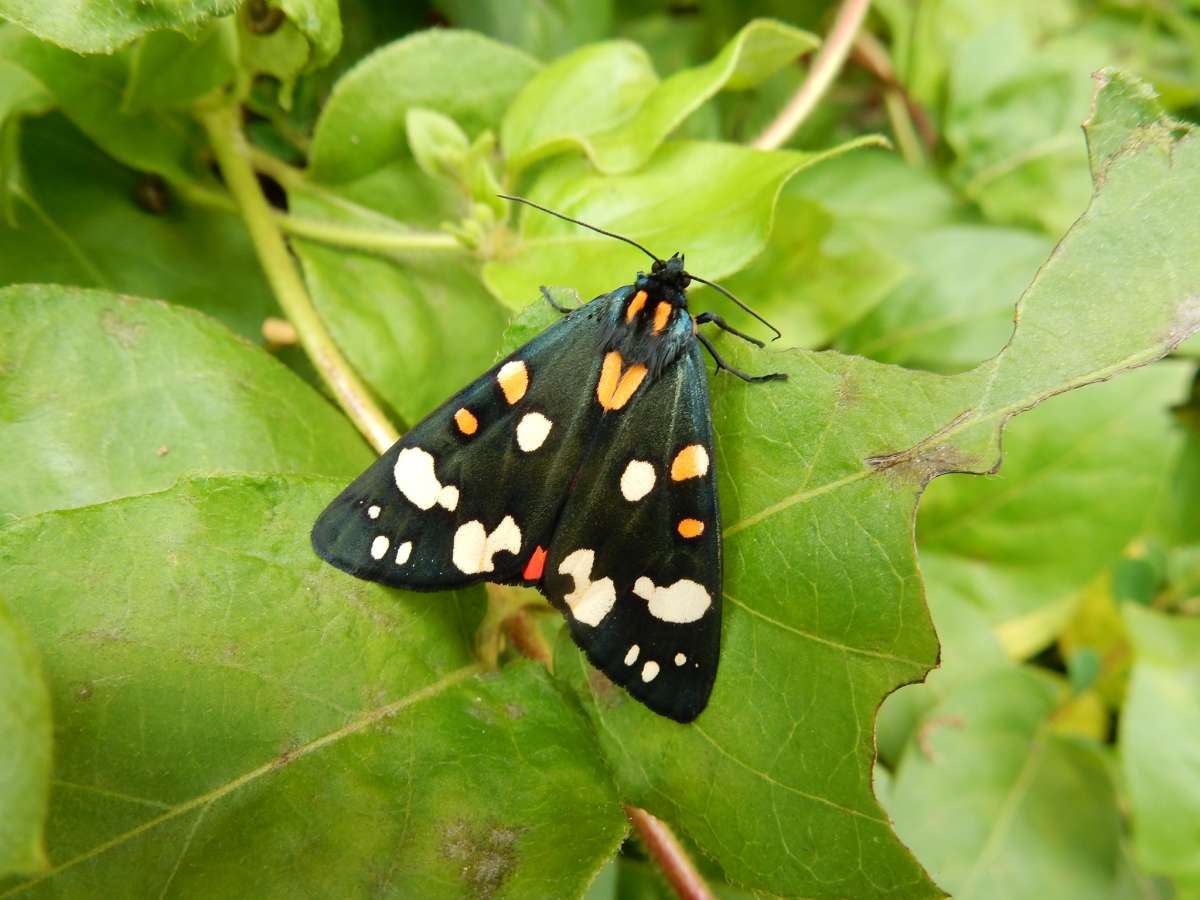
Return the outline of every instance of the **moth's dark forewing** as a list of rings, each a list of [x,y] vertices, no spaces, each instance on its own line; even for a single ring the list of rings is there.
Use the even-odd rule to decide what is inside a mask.
[[[517,582],[536,547],[549,548],[552,530],[578,468],[593,439],[601,411],[586,383],[599,366],[600,344],[632,288],[620,288],[572,312],[506,358],[419,423],[339,495],[320,516],[312,531],[312,544],[322,558],[352,575],[409,589],[428,590],[454,587],[476,581]],[[482,557],[491,570],[467,571],[455,561],[474,543],[455,537],[464,526],[491,541]],[[511,404],[497,378],[505,362],[524,361],[529,381],[517,402]],[[523,449],[519,437],[524,433],[526,447],[533,445],[545,427],[521,430],[522,419],[532,414],[541,415],[551,426],[534,450]],[[419,503],[400,491],[396,467],[404,451],[409,490]],[[454,416],[464,408],[476,421],[476,432],[465,435]],[[438,489],[453,487],[456,497]]]
[[[622,410],[605,415],[597,425],[593,452],[584,460],[555,532],[542,587],[552,602],[566,614],[573,637],[597,668],[656,712],[681,722],[691,721],[704,709],[712,690],[719,658],[721,611],[721,533],[712,450],[711,416],[704,362],[699,345],[693,340],[681,356]],[[695,583],[709,596],[701,616],[687,621],[667,621],[652,613],[653,607],[685,619],[695,611],[695,602],[652,603],[634,590],[642,577],[661,589],[685,580]],[[683,448],[698,445],[704,448],[709,463],[703,476],[672,480],[672,461]],[[629,500],[621,481],[632,461],[650,463],[655,474],[653,486],[639,499]],[[580,619],[596,619],[606,592],[602,585],[584,606],[572,606],[571,597],[578,599],[584,569],[589,582],[611,579],[615,600],[610,610],[591,625]],[[680,521],[702,522],[704,532],[692,538],[680,534]],[[641,480],[630,478],[626,486],[635,497],[645,486],[644,468]],[[592,551],[589,568],[586,556],[572,556],[580,551]]]

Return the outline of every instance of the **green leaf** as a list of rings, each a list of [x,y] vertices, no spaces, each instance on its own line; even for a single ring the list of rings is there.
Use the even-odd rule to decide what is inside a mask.
[[[722,89],[743,90],[752,87],[818,44],[815,36],[772,20],[758,20],[748,23],[710,63],[674,74],[660,83],[644,51],[635,44],[620,42],[588,46],[548,66],[525,86],[506,113],[501,131],[501,142],[511,171],[520,171],[541,158],[577,146],[600,171],[611,174],[628,172],[644,165],[673,130],[698,107]]]
[[[231,19],[221,19],[205,27],[193,38],[170,31],[155,32],[142,39],[133,50],[122,106],[126,113],[139,113],[153,109],[166,109],[184,107],[201,97],[232,81],[237,72],[238,47],[236,27]]]
[[[453,177],[465,161],[470,141],[454,120],[434,111],[412,106],[408,111],[406,119],[406,128],[408,143],[414,158],[421,170],[431,177],[444,176]]]
[[[435,0],[434,6],[457,27],[477,31],[543,59],[552,59],[584,43],[601,40],[611,32],[614,0],[552,0],[531,4],[513,4],[504,0]]]
[[[275,0],[288,19],[300,30],[312,47],[310,67],[317,68],[326,65],[336,56],[342,42],[342,29],[337,0]]]
[[[1088,147],[1091,170],[1094,178],[1101,179],[1108,162],[1130,139],[1131,133],[1135,138],[1143,128],[1152,133],[1162,128],[1173,129],[1173,125],[1169,120],[1163,121],[1155,92],[1149,85],[1112,68],[1106,68],[1093,76],[1102,89],[1098,91],[1087,124]]]
[[[3,224],[11,226],[15,223],[14,196],[28,189],[20,156],[21,120],[26,116],[43,114],[54,107],[53,96],[40,82],[22,68],[4,59],[0,59],[0,210],[3,214]]]
[[[963,371],[996,354],[1012,333],[1012,301],[1029,282],[1053,246],[1048,238],[1030,231],[975,224],[953,224],[925,228],[905,238],[903,259],[912,270],[868,314],[840,336],[836,345],[843,352],[861,354],[885,362],[945,372]]]
[[[158,110],[135,114],[125,111],[123,101],[133,53],[127,51],[111,56],[82,57],[12,27],[0,27],[0,57],[24,69],[50,92],[65,115],[108,154],[132,168],[155,173],[174,181],[190,181],[196,168],[196,150],[201,141],[198,125],[189,117],[180,113]]]
[[[472,657],[472,631],[482,612],[482,590],[438,595],[405,594],[352,579],[318,560],[309,547],[307,526],[344,482],[294,477],[195,479],[158,494],[30,518],[0,531],[0,559],[17,613],[41,650],[53,703],[59,714],[52,810],[46,831],[50,869],[29,886],[59,895],[257,894],[349,896],[369,891],[428,897],[578,895],[623,839],[626,823],[585,721],[539,665],[519,662],[485,675]]]
[[[1134,650],[1134,664],[1120,726],[1119,747],[1132,810],[1134,847],[1137,860],[1146,870],[1200,885],[1200,619],[1171,617],[1131,604],[1123,605],[1123,615]]]
[[[167,28],[193,35],[206,23],[215,18],[231,14],[237,7],[237,0],[152,0],[148,2],[91,4],[75,0],[0,0],[0,17],[16,23],[44,39],[79,53],[111,53],[148,32]]]
[[[454,256],[409,254],[403,260],[392,260],[331,248],[307,241],[294,242],[315,304],[337,342],[353,359],[357,369],[408,424],[413,424],[492,364],[505,317],[499,305],[480,284],[476,269]]]
[[[820,204],[798,195],[790,183],[777,206],[774,227],[765,251],[744,270],[723,281],[723,287],[743,299],[780,329],[787,344],[809,347],[823,346],[879,304],[908,272],[908,266]],[[752,327],[748,317],[741,314],[739,326]]]
[[[653,715],[592,672],[566,639],[559,641],[556,669],[585,699],[625,799],[666,819],[720,863],[732,882],[762,892],[828,896],[937,896],[937,890],[893,834],[871,791],[874,713],[882,699],[899,685],[921,678],[938,656],[916,566],[912,526],[916,502],[929,479],[950,471],[988,472],[1000,463],[1000,429],[1009,418],[1055,394],[1116,375],[1160,357],[1200,326],[1200,258],[1185,249],[1196,239],[1193,210],[1200,201],[1200,138],[1190,131],[1167,144],[1144,143],[1111,163],[1087,213],[1059,245],[1020,300],[1016,330],[1003,352],[970,372],[948,376],[904,370],[841,354],[751,350],[722,337],[722,349],[738,367],[754,372],[783,371],[790,380],[750,386],[725,376],[711,381],[726,560],[721,669],[709,707],[696,723],[682,727]],[[1120,825],[1107,781],[1099,781],[1097,805],[1110,820],[1088,824],[1078,853],[1115,855]],[[1061,757],[1104,775],[1103,761],[1095,750],[1056,735],[1050,772],[1058,774]],[[1137,265],[1146,246],[1157,246],[1174,261],[1171,267]]]
[[[0,221],[0,283],[47,282],[94,287],[158,298],[194,307],[213,315],[244,336],[259,340],[263,318],[279,312],[242,223],[232,212],[198,204],[185,192],[170,186],[157,177],[135,173],[107,157],[57,115],[30,122],[21,130],[27,188],[13,200],[14,227]]]
[[[38,872],[46,868],[47,862],[43,840],[43,826],[47,811],[50,784],[52,732],[49,697],[34,647],[25,631],[13,619],[5,603],[0,600],[0,732],[5,738],[0,744],[0,808],[5,812],[0,818],[0,877]]]
[[[1084,586],[1116,562],[1125,546],[1142,530],[1155,506],[1164,471],[1179,446],[1169,409],[1185,391],[1192,367],[1181,363],[1159,363],[1119,379],[1056,398],[1015,421],[1006,436],[1004,465],[998,476],[985,479],[955,475],[932,484],[918,513],[918,531],[922,568],[930,593],[979,609],[1015,656],[1029,656],[1049,643],[1070,614]]]
[[[406,114],[411,106],[428,108],[453,118],[470,137],[498,125],[502,114],[520,88],[538,70],[538,62],[522,52],[469,32],[434,30],[414,34],[372,53],[340,79],[321,113],[311,147],[310,170],[315,179],[325,182],[343,182],[362,178],[406,154]]]
[[[361,439],[331,405],[279,363],[203,316],[161,303],[72,288],[28,286],[0,290],[0,438],[8,463],[0,473],[0,519],[164,489],[183,474],[249,471],[304,472],[351,477],[371,460]]]
[[[597,174],[583,159],[569,158],[548,163],[528,193],[529,198],[562,213],[632,238],[663,257],[678,249],[687,253],[689,269],[712,281],[738,270],[761,252],[771,231],[776,199],[784,183],[798,171],[827,157],[860,145],[860,141],[822,154],[756,151],[727,143],[674,142],[666,143],[642,170],[626,175]],[[483,278],[495,295],[517,310],[536,297],[539,285],[568,285],[588,299],[628,281],[631,274],[646,265],[646,258],[635,249],[532,210],[522,212],[520,243],[510,252],[484,266]]]
[[[924,718],[922,742],[909,745],[892,784],[887,808],[901,837],[912,847],[941,886],[961,900],[1054,898],[1086,900],[1115,895],[1122,826],[1108,765],[1097,743],[1056,734],[1048,725],[1064,697],[1063,685],[1032,669],[997,669],[955,691]]]

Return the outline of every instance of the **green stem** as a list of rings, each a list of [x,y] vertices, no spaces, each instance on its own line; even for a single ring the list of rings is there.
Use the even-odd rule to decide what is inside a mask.
[[[388,229],[373,229],[345,226],[314,219],[310,219],[272,209],[271,216],[280,229],[286,233],[332,245],[370,252],[395,253],[407,251],[460,250],[463,246],[452,236],[447,234],[412,232]],[[191,203],[234,213],[240,211],[233,199],[225,193],[194,183],[181,183],[174,185],[180,194]]]
[[[871,0],[843,0],[832,27],[814,61],[807,77],[784,109],[751,144],[757,149],[772,150],[783,146],[792,136],[830,87],[840,71],[869,8]]]
[[[389,252],[442,250],[461,250],[462,246],[452,235],[435,233],[421,233],[367,229],[340,225],[313,219],[308,219],[285,213],[275,213],[275,220],[283,230],[291,234],[328,244],[366,251]]]
[[[264,271],[282,309],[296,329],[302,345],[339,404],[376,450],[382,452],[396,441],[399,435],[334,343],[319,317],[288,249],[272,211],[262,193],[250,160],[250,150],[240,127],[237,108],[227,106],[201,112],[200,116],[225,181],[240,211]]]

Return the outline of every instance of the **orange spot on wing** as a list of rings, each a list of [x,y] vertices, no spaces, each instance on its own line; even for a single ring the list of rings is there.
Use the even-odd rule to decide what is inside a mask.
[[[542,576],[548,552],[539,545],[535,549],[531,555],[524,570],[523,576],[526,581],[538,581]]]
[[[644,379],[647,372],[646,366],[640,363],[635,364],[622,371],[622,358],[619,352],[611,351],[605,356],[597,389],[597,400],[606,411],[619,410],[627,403]]]
[[[692,518],[685,518],[680,520],[677,526],[678,533],[683,537],[687,539],[694,538],[702,534],[705,527],[702,521]]]
[[[622,364],[622,358],[619,352],[611,351],[605,355],[600,376],[597,387],[597,398],[603,408],[609,409],[611,398],[616,389],[620,379]]]
[[[671,477],[673,481],[682,481],[690,478],[703,476],[708,472],[709,458],[706,450],[701,444],[692,444],[680,450],[673,460],[671,468]]]
[[[454,414],[454,420],[461,433],[468,436],[475,434],[478,428],[478,420],[467,408],[461,408]]]
[[[638,291],[631,300],[626,311],[626,320],[627,324],[632,322],[637,315],[644,307],[648,297],[646,291]]]
[[[655,308],[653,326],[653,334],[659,334],[665,329],[671,314],[672,309],[671,304],[664,302],[659,302]]]
[[[528,369],[524,361],[518,360],[513,360],[501,367],[497,374],[497,380],[507,401],[511,405],[516,404],[524,395],[528,389],[529,381]]]

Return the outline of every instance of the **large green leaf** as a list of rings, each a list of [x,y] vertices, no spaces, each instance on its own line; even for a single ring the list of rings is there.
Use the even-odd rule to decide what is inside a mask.
[[[112,56],[83,57],[9,26],[0,28],[0,58],[19,66],[45,86],[65,115],[107,153],[126,165],[176,181],[189,181],[197,167],[196,151],[199,141],[199,127],[192,119],[180,112],[155,109],[133,113],[123,103],[133,52],[128,50]]]
[[[409,108],[416,106],[435,110],[454,118],[472,136],[486,128],[495,128],[512,98],[539,67],[537,61],[518,50],[469,32],[433,30],[414,34],[374,52],[341,78],[323,109],[313,139],[309,163],[313,177],[323,182],[346,182],[374,172],[407,152],[405,117]]]
[[[820,348],[879,304],[908,272],[908,266],[849,223],[832,215],[825,206],[800,194],[789,184],[777,207],[775,223],[766,249],[748,268],[723,281],[724,287],[750,304],[783,332],[783,339],[790,345]],[[745,315],[729,317],[745,327],[753,327]]]
[[[232,13],[238,6],[237,0],[141,0],[135,3],[92,3],[85,0],[0,0],[0,17],[16,22],[48,41],[80,53],[110,53],[149,31],[171,29],[193,34],[204,24],[214,18]]]
[[[1118,560],[1121,551],[1145,526],[1157,500],[1163,472],[1178,446],[1169,408],[1182,398],[1193,367],[1182,363],[1160,363],[1120,379],[1059,397],[1015,421],[1006,436],[1005,462],[999,475],[985,479],[955,475],[932,484],[921,506],[917,524],[922,568],[930,593],[979,608],[1015,655],[1028,655],[1047,645],[1072,609],[1082,586]]]
[[[750,88],[818,44],[814,36],[776,21],[759,20],[748,23],[710,63],[676,73],[660,83],[644,50],[630,42],[591,45],[553,63],[528,82],[505,115],[500,137],[510,170],[517,171],[546,156],[573,147],[583,151],[602,173],[624,173],[638,168],[649,160],[666,137],[705,101],[724,88],[736,90]]]
[[[724,343],[735,363],[753,371],[785,371],[790,381],[753,386],[718,376],[712,387],[727,561],[721,670],[709,708],[697,722],[684,728],[656,717],[593,675],[567,641],[560,642],[557,667],[587,699],[625,798],[669,820],[720,862],[732,881],[758,890],[821,896],[931,896],[937,892],[891,831],[871,791],[873,719],[879,701],[899,684],[920,678],[934,663],[937,653],[914,557],[912,522],[916,502],[927,480],[949,471],[990,472],[1000,461],[999,435],[1005,420],[1055,394],[1115,375],[1157,359],[1200,326],[1200,258],[1187,250],[1197,237],[1192,211],[1200,200],[1200,140],[1192,132],[1132,129],[1108,168],[1088,210],[1042,268],[1018,306],[1018,327],[1003,352],[970,372],[952,377],[909,371],[830,353],[752,352]],[[1138,264],[1147,246],[1156,246],[1172,266]],[[1118,835],[1115,823],[1103,835],[1102,850]],[[1102,113],[1109,99],[1103,90],[1096,100]]]
[[[0,222],[0,284],[47,282],[93,287],[158,298],[202,309],[246,337],[259,339],[264,317],[279,314],[243,224],[231,212],[202,206],[157,178],[140,175],[108,158],[58,115],[30,122],[21,130],[25,186],[13,203],[14,223]]]
[[[43,826],[47,810],[51,762],[51,718],[49,698],[36,653],[27,633],[13,619],[6,604],[0,599],[0,733],[5,737],[0,744],[0,853],[0,878],[13,874],[32,873],[45,868],[47,864],[43,840]]]
[[[553,58],[581,44],[602,39],[609,33],[612,26],[614,0],[549,0],[545,2],[514,5],[506,0],[435,0],[434,5],[457,27],[478,31],[544,59]]]
[[[892,783],[887,808],[899,832],[944,888],[960,900],[1037,900],[1048,896],[1069,900],[1118,896],[1121,822],[1109,768],[1098,743],[1055,733],[1051,721],[1066,695],[1062,685],[1032,669],[1002,668],[983,676],[960,688],[928,713],[921,726],[921,740],[910,743]]]
[[[820,154],[758,151],[726,143],[668,142],[642,170],[626,175],[597,174],[582,158],[568,158],[546,164],[529,193],[531,199],[567,215],[632,238],[664,257],[677,250],[686,253],[689,270],[713,280],[739,270],[764,249],[772,227],[776,197],[787,179],[804,168],[860,143]],[[647,268],[647,258],[635,249],[533,210],[523,211],[519,244],[484,267],[484,279],[493,292],[516,309],[534,299],[541,284],[571,286],[587,299],[631,281],[636,270]]]
[[[482,590],[436,596],[404,594],[351,579],[318,560],[308,544],[308,526],[342,481],[279,477],[188,480],[167,492],[26,519],[0,532],[0,562],[18,616],[40,648],[58,719],[52,809],[46,832],[50,868],[28,885],[33,896],[261,895],[387,896],[567,896],[579,894],[624,837],[625,819],[585,721],[540,666],[520,662],[488,675],[472,660],[472,633],[482,610]]]
[[[1012,332],[1012,301],[1027,284],[1053,246],[1050,240],[1036,232],[978,224],[949,224],[921,230],[905,239],[903,259],[912,270],[864,318],[840,336],[835,346],[844,352],[862,354],[881,361],[948,372],[965,370],[996,354]]]
[[[371,459],[363,441],[329,403],[279,363],[209,319],[188,310],[106,293],[51,286],[28,286],[0,290],[0,445],[4,445],[6,464],[0,472],[0,519],[164,489],[183,474],[250,471],[315,473],[350,477]]]
[[[170,31],[155,32],[142,39],[134,49],[123,99],[123,110],[134,113],[148,109],[182,107],[232,81],[237,71],[237,33],[232,19],[222,19],[208,25],[193,38]]]
[[[1134,847],[1138,861],[1150,872],[1172,876],[1200,891],[1200,619],[1173,618],[1129,604],[1122,610],[1134,651],[1134,665],[1120,730],[1122,764],[1132,806]]]

